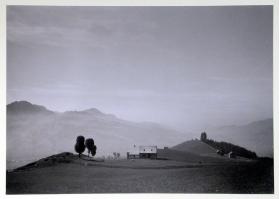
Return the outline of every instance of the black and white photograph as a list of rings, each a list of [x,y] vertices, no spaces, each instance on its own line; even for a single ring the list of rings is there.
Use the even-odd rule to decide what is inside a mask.
[[[44,194],[136,194],[140,193],[171,194],[254,194],[275,195],[274,161],[275,157],[274,131],[274,61],[274,8],[273,4],[259,5],[233,5],[145,6],[43,5],[18,5],[5,5],[6,13],[6,61],[5,124],[6,148],[5,189],[6,195]]]

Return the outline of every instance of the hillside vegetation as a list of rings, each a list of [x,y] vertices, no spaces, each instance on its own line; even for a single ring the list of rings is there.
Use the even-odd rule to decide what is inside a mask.
[[[198,139],[186,141],[171,148],[173,150],[180,152],[184,152],[201,156],[214,157],[219,157],[225,154],[230,154],[228,153],[233,152],[236,156],[245,157],[243,158],[253,159],[257,158],[257,154],[245,148],[228,142],[223,142],[225,141],[219,142],[211,139],[207,139],[206,134],[205,132],[201,134],[205,134],[205,138],[201,138],[201,140],[196,140]]]
[[[231,143],[225,142],[218,142],[211,139],[207,139],[202,141],[204,142],[212,147],[213,147],[218,150],[222,151],[223,153],[227,154],[231,152],[235,153],[235,155],[251,159],[253,159],[257,158],[257,156],[255,152],[250,151],[243,147],[238,146]]]

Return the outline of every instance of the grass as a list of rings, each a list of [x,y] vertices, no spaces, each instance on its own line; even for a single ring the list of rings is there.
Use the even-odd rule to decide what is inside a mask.
[[[265,160],[261,161],[243,162],[230,162],[202,164],[190,162],[182,162],[166,160],[114,160],[102,162],[87,161],[78,159],[74,159],[73,161],[57,162],[51,166],[48,165],[36,167],[31,167],[7,173],[7,194],[64,193],[273,193],[273,163]]]

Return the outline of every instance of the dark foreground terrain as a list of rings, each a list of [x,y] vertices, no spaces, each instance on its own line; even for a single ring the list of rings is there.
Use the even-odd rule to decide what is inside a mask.
[[[270,159],[265,159],[254,161],[233,161],[199,162],[192,162],[169,160],[123,160],[95,161],[91,159],[78,159],[78,157],[72,154],[64,153],[65,154],[48,157],[11,172],[7,172],[6,187],[7,194],[17,194],[66,193],[273,193],[273,163]]]

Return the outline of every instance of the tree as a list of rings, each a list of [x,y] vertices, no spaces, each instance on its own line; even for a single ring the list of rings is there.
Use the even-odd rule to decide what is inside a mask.
[[[80,155],[85,151],[85,147],[84,140],[85,140],[84,136],[78,136],[76,140],[75,149],[75,150],[79,155],[79,159],[80,157]]]
[[[91,155],[94,156],[96,155],[96,152],[97,148],[95,144],[93,147],[93,150],[91,150]]]
[[[96,145],[94,144],[94,140],[91,138],[87,138],[89,139],[86,139],[85,143],[86,147],[88,150],[88,157],[89,157],[90,152],[93,157],[94,155],[95,157],[97,148]]]
[[[85,143],[86,147],[88,150],[88,158],[90,153],[93,149],[94,145],[94,140],[91,138],[87,138],[89,139],[86,139]]]
[[[113,153],[114,159],[119,159],[120,155],[120,153],[114,152]]]
[[[117,153],[115,152],[113,152],[114,159],[116,159],[117,155]]]

